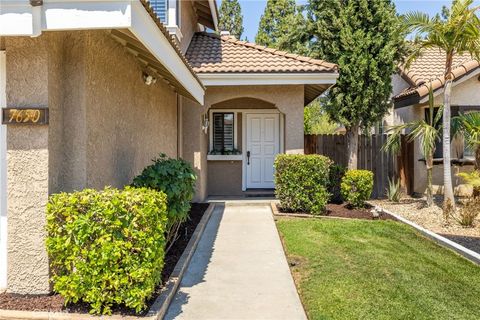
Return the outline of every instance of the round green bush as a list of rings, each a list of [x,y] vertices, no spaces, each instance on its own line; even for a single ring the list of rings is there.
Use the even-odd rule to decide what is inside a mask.
[[[342,179],[341,188],[342,197],[353,207],[358,208],[365,207],[365,202],[370,199],[373,189],[374,184],[373,179],[374,176],[372,172],[367,170],[348,170]]]
[[[327,205],[330,195],[327,189],[329,182],[329,169],[332,162],[329,158],[319,155],[295,155],[281,154],[276,157],[275,164],[275,177],[276,195],[280,202],[280,206],[284,211],[297,212],[305,212],[315,214],[323,214]]]
[[[88,189],[79,192],[55,194],[51,196],[47,205],[47,235],[46,245],[50,260],[54,290],[63,296],[67,302],[83,301],[90,305],[92,314],[109,314],[113,305],[122,304],[139,312],[145,308],[145,302],[154,292],[155,288],[160,282],[164,263],[165,239],[165,230],[167,222],[166,197],[164,193],[144,188],[127,187],[123,190],[109,188],[99,191]]]

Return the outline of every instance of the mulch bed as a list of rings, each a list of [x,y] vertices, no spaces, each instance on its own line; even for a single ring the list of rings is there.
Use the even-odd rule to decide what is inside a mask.
[[[86,303],[69,304],[65,306],[64,298],[57,294],[45,295],[22,295],[7,293],[0,293],[0,309],[31,311],[71,312],[86,313],[91,309]],[[190,212],[190,219],[183,224],[179,231],[179,237],[165,257],[165,263],[162,275],[162,285],[157,288],[155,293],[151,299],[147,303],[147,308],[143,314],[146,314],[148,310],[160,293],[164,283],[167,281],[174,269],[176,264],[183,253],[196,228],[208,207],[210,204],[198,203],[193,203]],[[123,306],[117,306],[113,308],[113,314],[132,315],[137,315],[134,311]]]
[[[374,217],[371,211],[373,207],[369,206],[363,208],[355,209],[346,204],[335,204],[331,203],[326,205],[326,212],[323,216],[331,217],[348,218],[352,219],[373,220],[392,220],[396,221],[397,219],[390,215],[385,213],[381,213],[378,217]],[[288,214],[292,212],[283,211],[278,205],[277,207],[279,211],[284,214]]]

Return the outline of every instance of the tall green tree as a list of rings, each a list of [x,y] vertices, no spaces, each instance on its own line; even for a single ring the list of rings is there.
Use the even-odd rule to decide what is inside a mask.
[[[271,48],[275,48],[292,52],[298,52],[302,43],[296,39],[292,39],[292,34],[298,34],[296,29],[305,25],[305,19],[302,13],[302,7],[297,7],[294,0],[268,0],[261,18],[260,21],[257,34],[255,38],[255,43],[263,45]]]
[[[433,48],[437,48],[445,53],[445,67],[444,71],[445,83],[444,87],[443,132],[443,152],[444,174],[444,211],[455,211],[455,204],[451,171],[451,140],[450,135],[451,107],[452,69],[454,56],[469,53],[474,59],[480,59],[480,20],[477,15],[477,11],[480,7],[473,7],[473,0],[454,0],[450,10],[444,10],[441,17],[437,15],[433,17],[421,12],[415,12],[409,13],[404,16],[404,22],[409,31],[415,33],[414,50],[407,63],[414,60],[423,53],[426,49]]]
[[[244,29],[243,24],[243,16],[241,11],[241,7],[238,0],[222,0],[219,12],[219,29],[222,31],[228,31],[232,35],[239,39],[243,33]]]
[[[390,106],[389,98],[392,90],[391,77],[396,71],[397,65],[402,59],[406,50],[404,29],[396,13],[394,4],[389,0],[310,0],[308,6],[308,29],[311,41],[309,45],[312,57],[337,63],[341,71],[336,84],[328,93],[328,101],[325,109],[333,120],[344,125],[347,131],[348,143],[348,168],[353,169],[357,168],[358,154],[358,141],[359,131],[370,127],[383,118]]]
[[[322,102],[322,98],[314,100],[314,101],[304,108],[304,134],[334,134],[339,127],[339,125],[334,122],[332,122],[329,116],[323,109]]]

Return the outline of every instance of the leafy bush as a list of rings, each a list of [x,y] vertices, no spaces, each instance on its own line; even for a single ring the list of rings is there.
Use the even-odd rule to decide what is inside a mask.
[[[115,304],[122,304],[139,312],[145,308],[145,301],[153,294],[155,287],[159,284],[164,263],[165,229],[167,222],[166,197],[164,193],[142,188],[127,187],[123,190],[109,188],[99,191],[88,189],[79,192],[55,194],[51,196],[47,205],[47,229],[48,235],[46,243],[50,259],[54,290],[62,295],[67,302],[84,301],[90,305],[92,313],[111,313],[111,307]]]
[[[277,156],[275,162],[275,173],[276,195],[280,201],[280,205],[282,209],[294,212],[307,212],[315,214],[320,214],[324,211],[330,195],[327,190],[329,179],[329,170],[332,162],[329,158],[319,155],[289,155],[283,154]]]
[[[464,206],[459,210],[459,218],[457,219],[459,224],[465,227],[473,227],[474,225],[475,220],[478,216],[480,213],[480,197],[471,197],[464,202]]]
[[[402,194],[401,189],[401,184],[399,179],[398,178],[397,181],[388,179],[387,197],[389,201],[398,203],[400,200]]]
[[[330,167],[329,176],[328,192],[331,194],[330,202],[338,204],[342,203],[343,201],[341,194],[341,182],[344,175],[346,171],[346,169],[344,166],[335,164]]]
[[[154,163],[144,169],[142,173],[133,179],[133,186],[138,187],[146,187],[164,192],[167,196],[168,202],[168,211],[167,240],[168,245],[167,251],[176,239],[179,225],[187,219],[190,208],[190,203],[194,195],[195,189],[196,174],[190,164],[184,160],[168,158],[165,154],[161,154],[159,158],[152,160]]]
[[[367,200],[370,199],[373,189],[373,172],[366,170],[348,170],[342,180],[341,186],[341,190],[343,198],[352,206],[357,208],[360,207],[364,207]]]

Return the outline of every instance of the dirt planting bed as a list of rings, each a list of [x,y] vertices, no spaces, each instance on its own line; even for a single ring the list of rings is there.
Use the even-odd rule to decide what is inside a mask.
[[[67,312],[88,313],[89,309],[88,305],[81,303],[65,305],[64,298],[57,294],[45,295],[22,295],[6,293],[0,293],[0,309],[14,310],[33,311]],[[147,303],[146,313],[149,308],[154,302],[156,298],[160,293],[163,285],[169,278],[201,219],[209,206],[208,204],[200,204],[194,203],[190,211],[190,219],[183,224],[179,231],[179,237],[165,257],[165,265],[162,274],[162,285],[157,288],[156,292],[153,296]],[[132,315],[136,315],[133,310],[120,306],[116,306],[113,310],[113,314]]]

